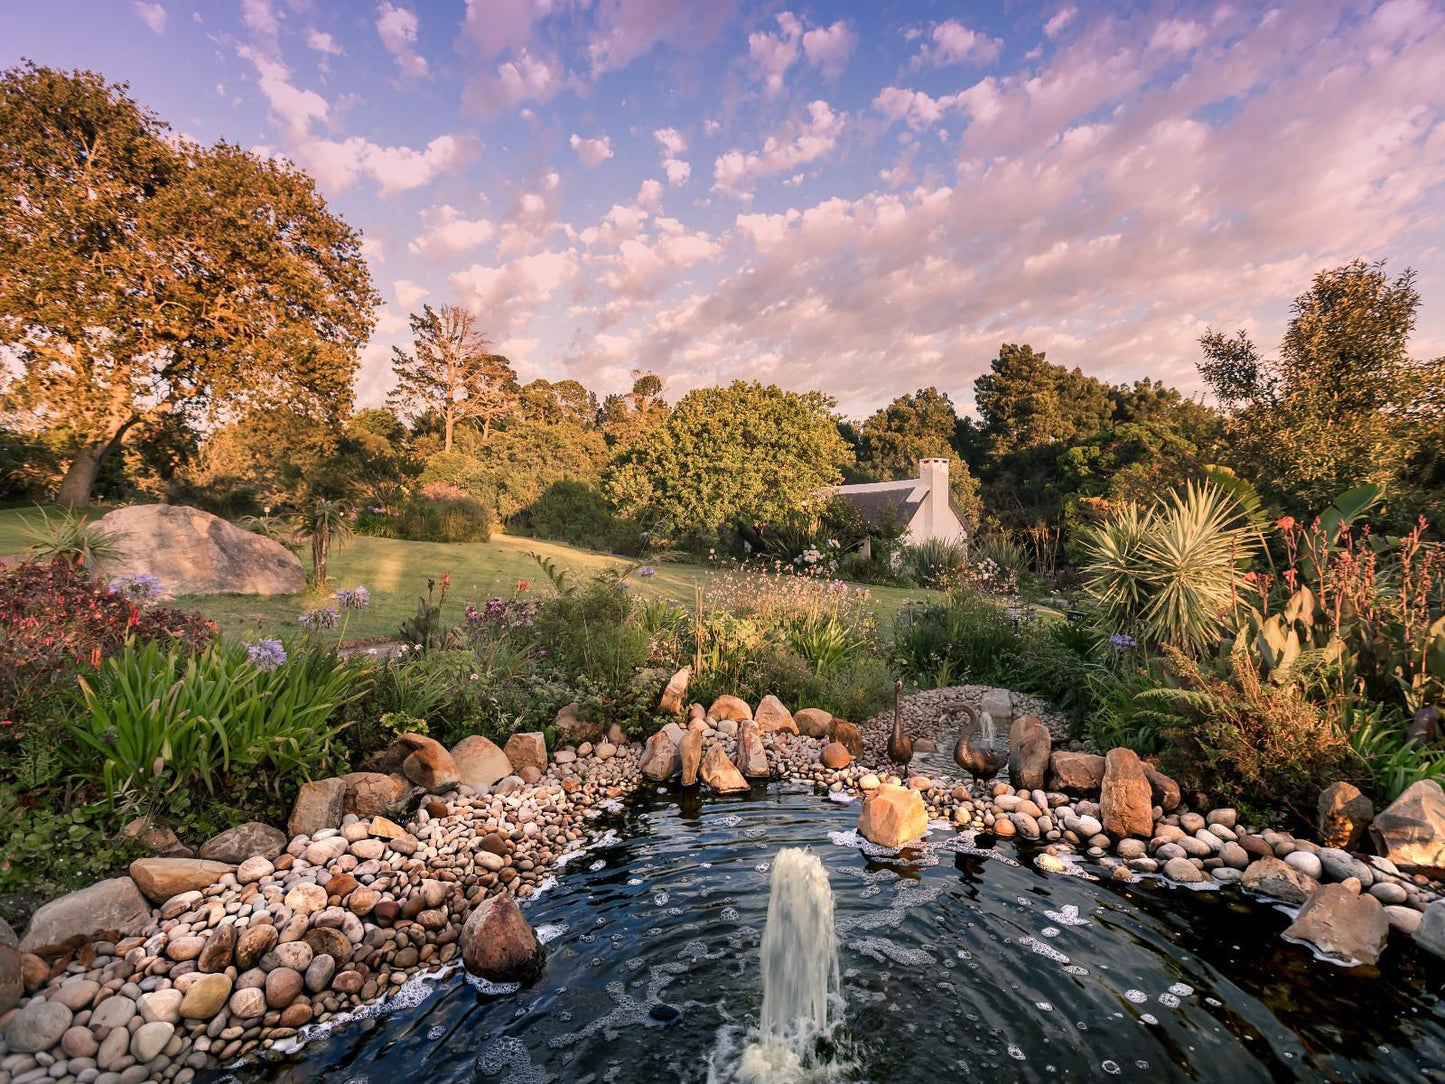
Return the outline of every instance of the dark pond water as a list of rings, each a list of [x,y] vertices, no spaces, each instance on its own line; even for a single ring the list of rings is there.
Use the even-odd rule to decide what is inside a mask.
[[[1044,1080],[1445,1081],[1445,966],[1412,949],[1390,948],[1378,971],[1337,968],[1278,938],[1289,916],[1234,891],[1189,891],[1152,881],[1127,885],[1036,872],[1031,853],[1004,843],[993,859],[948,846],[966,840],[947,829],[931,832],[929,847],[894,857],[868,857],[852,833],[859,807],[825,800],[808,791],[775,786],[741,799],[700,801],[673,793],[642,795],[598,824],[614,834],[570,863],[560,885],[524,907],[532,923],[552,934],[546,972],[525,991],[486,991],[459,973],[410,985],[388,1010],[337,1027],[293,1053],[213,1079],[385,1083],[402,1081],[611,1082],[729,1082],[760,1008],[759,945],[768,905],[770,863],[781,846],[809,845],[826,865],[835,897],[845,1019],[837,1036],[854,1068],[822,1078],[864,1081]]]

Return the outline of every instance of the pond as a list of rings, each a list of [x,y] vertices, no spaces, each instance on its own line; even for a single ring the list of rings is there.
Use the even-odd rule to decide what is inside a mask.
[[[979,1079],[1084,1081],[1116,1076],[1141,1080],[1445,1080],[1445,968],[1415,949],[1394,944],[1378,970],[1332,966],[1278,937],[1290,916],[1232,890],[1190,891],[1152,880],[1128,884],[1038,872],[1030,850],[935,828],[926,847],[883,855],[856,837],[857,804],[826,800],[807,788],[773,785],[733,801],[646,790],[598,823],[606,837],[568,864],[558,886],[522,906],[549,943],[547,968],[538,983],[519,992],[468,980],[461,972],[411,982],[385,1009],[337,1025],[293,1052],[209,1076],[209,1080],[351,1082],[454,1081],[726,1084],[737,1079],[738,1065],[761,1009],[760,944],[768,912],[770,866],[783,846],[807,846],[823,862],[834,894],[843,1006],[832,1067],[809,1078],[874,1082]]]

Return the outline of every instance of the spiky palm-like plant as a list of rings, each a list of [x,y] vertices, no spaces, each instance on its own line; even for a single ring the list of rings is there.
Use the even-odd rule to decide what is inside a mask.
[[[1239,567],[1255,555],[1255,533],[1237,502],[1219,487],[1207,482],[1175,490],[1147,511],[1131,503],[1085,533],[1087,588],[1105,631],[1135,636],[1154,646],[1170,645],[1192,655],[1217,642],[1223,617],[1234,607]]]
[[[350,534],[349,520],[349,509],[342,501],[320,498],[310,503],[301,514],[302,530],[310,537],[313,562],[313,583],[319,588],[324,588],[327,581],[327,564],[332,543],[343,539]]]

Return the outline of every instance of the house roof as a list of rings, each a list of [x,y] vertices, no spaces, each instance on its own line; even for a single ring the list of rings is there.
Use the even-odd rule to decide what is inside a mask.
[[[875,527],[881,527],[887,517],[900,526],[907,526],[922,504],[927,492],[916,479],[897,482],[838,486],[835,494],[852,504],[868,523]]]

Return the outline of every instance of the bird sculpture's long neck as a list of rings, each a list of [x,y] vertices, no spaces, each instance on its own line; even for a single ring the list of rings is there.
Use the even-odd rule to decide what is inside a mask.
[[[903,729],[901,717],[901,691],[898,685],[895,685],[895,704],[893,734],[894,745],[898,745],[903,740]]]

